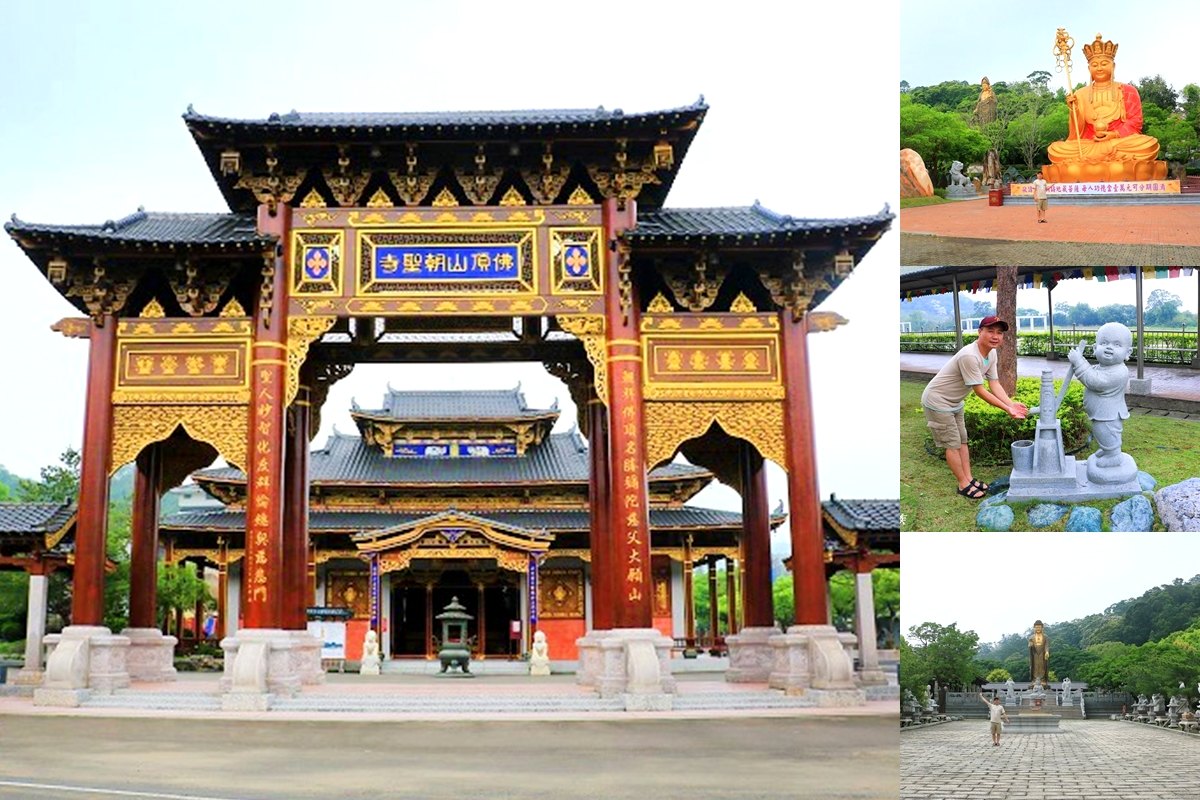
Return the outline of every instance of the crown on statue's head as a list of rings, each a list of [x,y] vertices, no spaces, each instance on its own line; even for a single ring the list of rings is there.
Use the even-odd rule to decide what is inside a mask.
[[[1104,41],[1102,35],[1098,33],[1094,42],[1090,45],[1083,45],[1083,51],[1086,59],[1090,62],[1093,57],[1103,55],[1114,61],[1118,46],[1117,44],[1111,41]]]

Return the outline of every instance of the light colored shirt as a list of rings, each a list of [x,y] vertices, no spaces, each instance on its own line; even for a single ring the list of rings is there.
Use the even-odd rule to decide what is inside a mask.
[[[1005,710],[1002,705],[991,703],[988,707],[990,718],[990,722],[995,723],[1001,722],[1002,715],[1005,715]]]
[[[1034,198],[1038,200],[1047,199],[1048,187],[1048,183],[1042,178],[1040,177],[1033,182]]]
[[[998,380],[995,351],[989,351],[986,357],[981,354],[976,343],[971,343],[959,350],[939,371],[926,387],[922,395],[922,405],[930,411],[956,413],[962,409],[964,400],[976,385],[982,385],[985,380]]]

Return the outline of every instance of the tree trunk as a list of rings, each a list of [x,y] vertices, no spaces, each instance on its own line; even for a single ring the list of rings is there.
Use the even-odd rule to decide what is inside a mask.
[[[1010,397],[1014,396],[1017,373],[1017,337],[1016,298],[1017,266],[998,266],[995,286],[997,294],[997,316],[1010,325],[1009,330],[1005,333],[998,360],[998,373],[1000,382]]]

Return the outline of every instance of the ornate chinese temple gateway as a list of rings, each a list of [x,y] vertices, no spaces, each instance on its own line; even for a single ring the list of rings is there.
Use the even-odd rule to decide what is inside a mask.
[[[587,550],[593,575],[591,629],[580,641],[580,680],[606,694],[649,695],[634,703],[653,708],[673,689],[668,658],[671,642],[654,628],[655,593],[651,541],[654,468],[681,452],[742,492],[745,628],[730,641],[733,679],[769,680],[779,688],[861,696],[852,664],[827,616],[823,529],[816,477],[806,338],[843,322],[836,314],[812,312],[892,224],[889,210],[854,219],[797,220],[760,207],[668,209],[663,201],[708,108],[701,102],[683,108],[634,114],[599,109],[508,112],[289,114],[242,121],[188,111],[183,117],[231,210],[222,214],[137,213],[98,225],[49,225],[14,220],[4,226],[44,276],[87,317],[61,320],[55,329],[89,341],[89,366],[72,615],[48,662],[41,702],[77,702],[81,692],[124,685],[166,645],[153,634],[158,496],[219,455],[244,474],[242,629],[226,640],[228,707],[253,707],[320,677],[315,640],[305,632],[311,533],[308,439],[328,387],[359,362],[541,361],[569,386],[590,440]],[[129,630],[116,635],[101,626],[108,475],[119,465],[136,461]],[[764,458],[787,470],[797,624],[781,635],[772,625]],[[421,526],[366,543],[381,560],[396,538],[424,536]],[[537,535],[523,535],[527,553],[548,543]],[[493,524],[493,535],[520,536]]]

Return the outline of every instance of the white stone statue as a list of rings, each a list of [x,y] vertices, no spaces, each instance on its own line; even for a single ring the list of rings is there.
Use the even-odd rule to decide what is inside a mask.
[[[378,636],[374,630],[368,630],[364,639],[362,656],[360,666],[360,674],[365,675],[379,675],[381,671],[380,666],[380,657],[378,640]]]
[[[1069,677],[1065,677],[1062,682],[1062,687],[1063,701],[1062,705],[1067,706],[1072,706],[1073,702],[1071,696],[1071,682]]]
[[[548,653],[548,643],[544,632],[539,630],[534,633],[534,639],[530,659],[530,676],[550,676],[550,661]]]
[[[1132,349],[1131,331],[1121,323],[1111,322],[1103,325],[1097,330],[1094,351],[1098,364],[1090,365],[1083,355],[1084,341],[1067,353],[1076,378],[1086,387],[1084,408],[1092,422],[1092,435],[1099,448],[1088,460],[1088,476],[1093,482],[1108,483],[1119,483],[1136,476],[1136,467],[1131,457],[1122,453],[1123,420],[1129,417],[1125,394],[1129,378],[1129,370],[1125,363]]]

